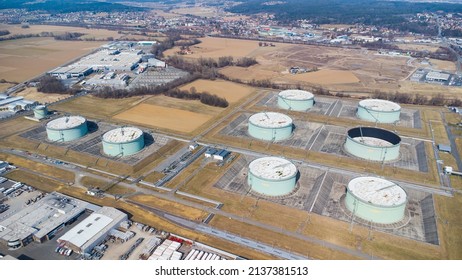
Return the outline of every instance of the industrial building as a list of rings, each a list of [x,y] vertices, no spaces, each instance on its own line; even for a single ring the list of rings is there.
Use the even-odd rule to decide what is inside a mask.
[[[23,110],[29,110],[38,105],[38,101],[26,100],[25,101],[24,97],[20,96],[13,97],[5,95],[2,95],[2,98],[0,98],[0,109],[6,109],[11,112],[17,112]]]
[[[401,108],[400,105],[390,101],[378,99],[367,99],[359,102],[358,106],[357,115],[358,118],[363,120],[380,123],[397,123],[400,119]]]
[[[113,71],[130,71],[136,68],[141,60],[142,52],[138,50],[131,51],[129,50],[122,51],[114,50],[102,50],[95,53],[89,55],[70,66],[77,67],[90,67],[94,71],[102,70]]]
[[[63,80],[73,78],[79,78],[84,77],[89,75],[93,72],[93,68],[90,66],[70,65],[68,66],[58,67],[48,72],[47,73],[52,76]]]
[[[256,159],[249,164],[249,170],[247,180],[248,184],[254,192],[267,196],[281,196],[289,194],[295,190],[298,171],[295,165],[291,162],[285,159],[276,157],[265,157]]]
[[[103,206],[88,217],[78,224],[57,240],[58,243],[62,244],[66,247],[71,249],[75,252],[82,254],[90,252],[93,248],[104,240],[108,236],[112,229],[118,228],[122,222],[129,220],[126,214],[114,208]]]
[[[128,84],[128,82],[130,78],[130,76],[124,73],[118,74],[114,72],[107,72],[109,73],[98,74],[91,78],[86,81],[86,84],[94,86],[106,86],[116,88],[125,88]]]
[[[431,82],[445,83],[448,82],[451,75],[447,73],[434,71],[432,71],[427,73],[426,78],[425,76],[426,81]]]
[[[87,122],[85,118],[80,116],[67,116],[55,119],[47,123],[46,127],[47,135],[49,140],[55,142],[65,142],[75,140],[85,136],[88,132]]]
[[[18,212],[10,216],[6,219],[0,222],[0,242],[11,248],[18,248],[24,246],[33,241],[42,242],[49,240],[61,229],[66,225],[71,223],[79,217],[86,209],[94,210],[99,207],[74,198],[72,198],[59,193],[54,192],[47,195],[37,202],[24,208]]]
[[[121,127],[109,131],[105,133],[102,137],[103,146],[103,150],[106,155],[117,157],[126,156],[131,155],[137,153],[143,149],[145,144],[143,131],[135,127]]]
[[[347,138],[344,147],[346,152],[351,155],[368,160],[377,161],[387,161],[398,160],[400,153],[400,148],[401,138],[396,134],[390,131],[374,127],[355,127],[347,131]]]
[[[288,116],[280,113],[272,112],[262,112],[253,115],[249,118],[248,129],[249,135],[255,138],[268,141],[278,141],[287,139],[291,137],[293,130],[293,123],[292,119]]]
[[[314,95],[310,92],[302,90],[283,90],[278,95],[278,106],[283,109],[298,111],[304,111],[308,110],[313,107],[314,103]]]
[[[407,194],[399,185],[384,179],[373,177],[358,177],[351,180],[348,184],[345,199],[345,206],[353,215],[370,222],[384,224],[389,224],[398,222],[404,220],[407,200]]]

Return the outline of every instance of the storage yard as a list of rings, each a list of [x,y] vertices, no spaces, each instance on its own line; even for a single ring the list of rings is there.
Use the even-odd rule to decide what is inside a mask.
[[[334,154],[341,156],[349,156],[348,150],[345,150],[344,143],[346,143],[348,128],[330,125],[324,125],[320,123],[313,122],[299,121],[296,119],[294,120],[295,130],[288,140],[276,140],[278,144],[291,147],[298,149]],[[397,167],[424,172],[428,172],[428,167],[424,142],[408,138],[402,138],[402,144],[399,149],[399,155],[396,161],[387,164]],[[245,139],[249,141],[253,139],[249,134],[247,120],[251,115],[249,114],[242,114],[237,117],[227,126],[219,132],[222,135],[232,136],[238,139]],[[269,142],[273,138],[268,138]]]
[[[244,156],[234,163],[222,177],[215,183],[213,187],[240,195],[242,201],[246,196],[250,196],[298,209],[337,219],[345,222],[359,224],[396,235],[434,244],[439,244],[436,228],[436,217],[431,194],[406,188],[407,198],[407,204],[404,218],[398,222],[390,224],[372,223],[355,216],[344,206],[345,194],[345,187],[350,180],[358,176],[358,173],[343,173],[332,171],[327,171],[320,167],[301,165],[296,166],[300,173],[295,192],[287,196],[280,197],[262,196],[251,191],[247,181],[249,170],[248,165],[256,158]]]
[[[112,131],[119,132],[122,130],[115,125],[103,122],[87,121],[88,127],[88,134],[72,141],[58,141],[47,138],[46,127],[42,125],[31,130],[26,131],[19,136],[37,142],[42,142],[70,149],[76,152],[103,157],[110,159],[115,159],[131,165],[135,164],[158,150],[169,142],[169,139],[159,134],[153,133],[140,133],[140,129],[133,129],[140,135],[134,143],[133,150],[129,152],[127,149],[124,153],[120,150],[115,151],[115,146],[119,149],[119,145],[124,143],[111,143],[103,141],[105,133]],[[107,148],[107,153],[103,151]],[[52,121],[61,119],[59,118]],[[124,144],[130,144],[128,142]]]
[[[307,112],[333,117],[353,119],[358,119],[357,115],[358,101],[349,99],[341,99],[330,97],[320,96],[316,96],[316,101],[313,106]],[[400,111],[400,117],[396,125],[399,126],[414,128],[422,128],[420,112],[418,109],[402,108]],[[270,108],[277,108],[277,93],[270,93],[261,100],[255,105],[259,107]],[[375,123],[375,120],[367,119],[367,121],[371,121],[371,123]]]

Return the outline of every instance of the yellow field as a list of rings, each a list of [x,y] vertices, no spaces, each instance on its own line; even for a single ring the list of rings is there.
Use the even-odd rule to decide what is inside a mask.
[[[440,70],[451,71],[456,71],[456,67],[455,63],[451,61],[447,61],[434,59],[430,59],[429,62],[438,69]]]
[[[331,70],[323,69],[318,71],[293,75],[289,73],[286,77],[292,80],[318,84],[323,85],[339,84],[358,83],[359,79],[350,71],[336,70]]]
[[[183,15],[188,14],[203,17],[211,17],[216,16],[218,12],[216,8],[212,7],[187,7],[189,8],[184,8],[174,9],[170,11],[172,13],[181,14]]]
[[[37,88],[33,87],[29,87],[14,95],[18,96],[22,96],[26,99],[38,101],[38,102],[43,104],[55,102],[62,99],[69,97],[69,95],[65,94],[48,94],[42,93],[37,91]]]
[[[174,130],[182,132],[192,132],[210,119],[211,116],[203,114],[191,112],[183,110],[168,108],[147,104],[140,104],[113,117],[115,119],[148,126],[153,127],[165,128],[170,130]]]
[[[437,50],[440,47],[435,45],[429,44],[422,44],[404,43],[400,43],[402,44],[397,44],[398,47],[403,50],[426,51],[433,52]]]
[[[5,41],[0,42],[0,79],[4,79],[9,81],[22,82],[41,74],[89,52],[103,44],[102,42],[66,41],[57,41],[52,38],[29,38],[25,39]]]
[[[193,112],[214,116],[218,115],[226,109],[207,105],[202,103],[198,100],[184,100],[171,97],[164,96],[154,96],[147,99],[143,101],[143,104],[157,105],[158,106],[171,108]]]
[[[234,39],[220,38],[207,37],[199,39],[203,42],[190,48],[194,53],[190,55],[186,55],[186,57],[196,58],[205,57],[217,58],[223,56],[230,56],[237,57],[252,56],[252,53],[260,48],[257,41],[240,40]],[[174,48],[165,52],[166,56],[170,55],[174,55],[180,48]],[[275,47],[270,49],[274,51],[287,44],[277,43]]]
[[[101,119],[105,119],[110,117],[126,109],[139,103],[142,99],[142,97],[134,97],[122,99],[103,99],[91,96],[84,96],[71,100],[71,101],[58,104],[51,107],[52,109],[69,113],[78,114],[88,117],[92,118]]]
[[[9,88],[13,86],[14,86],[14,84],[6,83],[0,83],[0,92],[4,91]]]
[[[94,38],[98,40],[105,39],[112,36],[115,40],[121,38],[121,36],[117,31],[102,29],[92,29],[80,27],[61,26],[45,25],[32,25],[28,28],[21,28],[21,25],[0,24],[0,30],[8,30],[11,34],[6,36],[21,34],[39,34],[42,32],[51,32],[56,35],[63,34],[66,32],[75,32],[87,34],[81,37],[84,39],[87,38]]]
[[[197,80],[189,84],[185,85],[180,88],[182,90],[190,90],[191,87],[195,87],[198,92],[207,92],[218,96],[224,98],[230,103],[234,103],[247,96],[255,90],[252,88],[235,83],[222,80]]]

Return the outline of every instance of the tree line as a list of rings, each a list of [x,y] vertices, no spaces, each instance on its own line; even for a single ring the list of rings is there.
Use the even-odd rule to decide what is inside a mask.
[[[163,95],[169,97],[180,99],[189,100],[198,100],[202,103],[207,105],[224,108],[230,106],[227,100],[216,95],[205,92],[197,92],[194,87],[189,90],[181,90],[177,88],[170,88],[165,90],[163,86],[147,86],[145,87],[139,87],[131,90],[125,89],[116,89],[109,87],[105,87],[99,90],[95,93],[97,97],[104,98],[125,98],[134,96],[147,95],[156,95],[154,96]]]
[[[44,93],[65,94],[75,94],[77,90],[67,88],[60,80],[54,77],[49,75],[45,75],[37,80],[37,91]]]

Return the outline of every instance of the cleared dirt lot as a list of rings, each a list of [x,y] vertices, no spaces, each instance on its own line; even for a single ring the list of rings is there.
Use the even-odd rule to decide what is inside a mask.
[[[226,99],[229,103],[234,103],[247,96],[255,90],[252,88],[235,83],[222,80],[213,80],[215,81],[207,80],[197,80],[189,84],[185,85],[180,88],[182,90],[190,90],[192,86],[199,92],[207,92],[218,96]]]
[[[156,105],[144,104],[140,104],[113,117],[115,119],[148,126],[153,127],[165,128],[182,132],[192,132],[210,119],[213,116],[188,111],[170,108],[162,107]]]
[[[57,41],[52,38],[29,38],[23,39],[4,41],[0,42],[0,79],[4,79],[9,81],[22,82],[52,69],[91,51],[103,44],[103,42],[69,41]]]
[[[234,39],[220,38],[207,37],[199,39],[203,42],[191,47],[193,54],[185,56],[193,58],[208,57],[217,58],[223,56],[229,56],[238,57],[251,56],[253,52],[259,49],[258,42],[256,41],[240,40]],[[174,55],[180,48],[173,48],[173,49],[166,51],[164,55]],[[277,50],[287,44],[276,44],[276,47],[271,48],[271,50]]]

